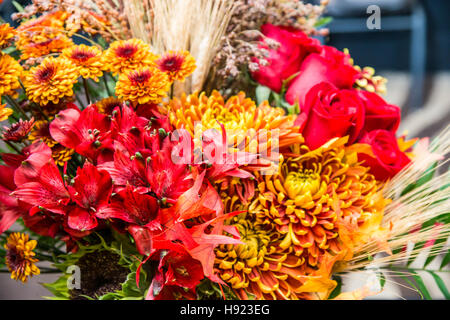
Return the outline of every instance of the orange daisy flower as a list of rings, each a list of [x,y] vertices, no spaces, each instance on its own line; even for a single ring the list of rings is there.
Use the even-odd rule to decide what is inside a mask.
[[[73,96],[73,85],[77,82],[78,74],[78,69],[71,61],[66,58],[62,57],[55,58],[51,57],[46,57],[39,66],[31,68],[24,80],[24,84],[29,99],[44,106],[50,102],[57,104],[62,98]]]
[[[0,96],[7,95],[14,97],[14,98],[18,96],[18,93],[14,90],[20,88],[20,84],[19,79],[23,72],[23,68],[15,59],[10,56],[6,54],[2,54],[0,57]]]
[[[104,60],[107,65],[106,69],[114,74],[125,73],[129,71],[151,66],[153,66],[157,56],[150,52],[150,46],[139,39],[131,39],[129,40],[122,40],[113,42],[107,50],[105,51]]]
[[[184,79],[193,73],[196,67],[195,60],[188,51],[170,51],[165,53],[155,61],[159,69],[167,74],[171,83],[176,80],[180,81],[184,81]]]
[[[6,264],[11,274],[11,278],[15,280],[19,280],[24,283],[32,276],[40,274],[40,270],[35,264],[38,260],[34,258],[35,254],[33,251],[37,244],[37,240],[30,240],[28,235],[16,232],[11,234],[7,239],[7,242],[4,246],[6,250]]]
[[[160,103],[165,96],[166,98],[170,85],[167,75],[158,69],[153,67],[146,67],[124,73],[119,76],[119,79],[116,85],[116,95],[121,99],[130,101],[135,104]]]
[[[6,104],[2,104],[4,105],[0,105],[0,122],[7,120],[12,113],[13,115],[13,110],[9,108],[6,108]]]
[[[0,48],[3,48],[8,47],[13,40],[15,36],[16,33],[13,27],[9,27],[11,26],[7,23],[5,24],[1,24],[0,27]]]
[[[83,44],[74,46],[64,49],[61,56],[65,57],[74,63],[78,67],[79,75],[86,79],[90,78],[97,82],[99,81],[99,77],[103,76],[102,67],[103,69],[102,55],[102,51],[94,46],[88,46]]]

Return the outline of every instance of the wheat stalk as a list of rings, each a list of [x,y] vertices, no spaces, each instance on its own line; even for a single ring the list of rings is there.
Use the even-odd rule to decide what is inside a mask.
[[[385,213],[382,223],[382,227],[389,231],[387,240],[390,250],[405,249],[408,244],[432,240],[440,240],[447,239],[450,235],[450,225],[448,224],[419,229],[422,224],[436,217],[450,212],[450,171],[437,175],[426,183],[403,195],[399,196],[406,186],[416,182],[427,173],[427,169],[438,159],[445,159],[438,167],[448,163],[447,155],[450,151],[450,125],[434,141],[427,150],[422,149],[409,166],[403,170],[386,185],[383,191],[385,196],[396,199],[385,208]],[[400,250],[388,255],[378,255],[386,250],[380,246],[378,241],[371,241],[354,250],[354,256],[345,266],[344,271],[364,268],[374,265],[387,265],[415,258],[422,252],[422,248],[415,248],[411,251],[405,250]],[[434,255],[449,249],[436,246],[431,249],[430,254]],[[368,257],[376,257],[370,261]]]

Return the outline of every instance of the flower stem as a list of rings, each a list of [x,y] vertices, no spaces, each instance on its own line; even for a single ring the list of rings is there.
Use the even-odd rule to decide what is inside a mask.
[[[84,77],[83,79],[83,84],[86,96],[88,106],[89,105],[91,104],[91,98],[90,98],[88,86],[87,81]]]
[[[5,140],[3,141],[15,151],[19,154],[21,154],[21,151],[13,144],[9,141]]]
[[[108,85],[108,83],[106,77],[106,72],[103,77],[104,84],[108,95],[108,97],[112,97],[113,96]]]
[[[7,95],[5,98],[9,103],[12,107],[13,107],[24,116],[25,119],[30,120],[30,119],[21,106],[11,97]]]

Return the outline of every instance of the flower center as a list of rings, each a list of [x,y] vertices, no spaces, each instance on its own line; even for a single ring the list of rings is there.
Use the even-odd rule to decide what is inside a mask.
[[[129,75],[129,80],[135,85],[143,84],[147,82],[150,78],[152,74],[151,73],[149,70],[145,70],[141,71],[137,71],[133,72]]]
[[[180,56],[173,55],[166,58],[161,61],[160,66],[161,70],[167,72],[175,72],[180,70],[182,65],[184,61],[184,57]]]
[[[55,73],[55,68],[52,66],[46,66],[43,68],[38,70],[36,73],[37,80],[41,82],[47,81],[51,79]]]
[[[296,172],[289,172],[286,178],[284,185],[289,197],[294,200],[297,196],[310,192],[310,194],[315,194],[319,190],[320,186],[320,176],[311,169],[307,169],[302,171]]]
[[[130,58],[137,52],[138,48],[137,46],[129,45],[131,44],[126,44],[126,45],[118,47],[116,50],[116,54],[118,57],[125,58]]]
[[[71,57],[73,58],[71,59],[77,60],[81,62],[84,62],[91,58],[95,56],[93,53],[86,51],[82,50],[78,50],[78,51],[73,52]]]

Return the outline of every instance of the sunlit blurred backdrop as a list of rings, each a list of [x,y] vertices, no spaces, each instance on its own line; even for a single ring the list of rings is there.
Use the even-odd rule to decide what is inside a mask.
[[[330,0],[327,15],[333,17],[333,21],[327,26],[330,30],[330,35],[323,41],[340,49],[348,48],[357,65],[374,67],[378,75],[388,78],[386,100],[401,107],[403,119],[400,132],[407,131],[409,137],[420,136],[428,136],[432,137],[450,123],[450,20],[447,16],[450,12],[450,1],[446,0]],[[26,285],[10,280],[8,274],[0,274],[0,299],[36,299],[49,294],[39,283],[53,281],[58,275],[42,275],[34,278]],[[412,290],[405,288],[401,279],[390,277],[384,292],[375,298],[394,299],[420,299],[420,295]],[[367,20],[370,15],[367,10],[372,4],[380,7],[380,29],[368,29]],[[4,20],[14,25],[9,16],[16,10],[12,1],[5,0],[0,6],[0,13]],[[435,299],[444,299],[428,273],[422,277],[427,280],[430,293]],[[347,289],[356,289],[361,280],[370,280],[370,274],[358,274],[358,281],[348,281]],[[448,272],[441,276],[450,289],[450,277]],[[439,266],[441,260],[435,259],[434,264]],[[27,1],[17,0],[22,5],[26,5]],[[424,260],[416,262],[418,269]]]

